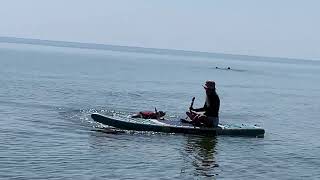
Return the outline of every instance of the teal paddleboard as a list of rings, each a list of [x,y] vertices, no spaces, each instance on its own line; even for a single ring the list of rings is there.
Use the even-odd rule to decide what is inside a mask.
[[[136,120],[131,120],[120,118],[102,115],[97,113],[92,113],[91,117],[94,121],[110,126],[121,129],[125,130],[144,131],[148,131],[170,133],[196,134],[203,135],[208,135],[215,136],[219,135],[240,136],[263,137],[265,132],[264,128],[256,127],[229,127],[220,125],[216,128],[196,127],[190,124],[186,123],[175,123],[181,121],[161,121],[155,120],[149,119],[151,120],[139,119],[142,121]]]

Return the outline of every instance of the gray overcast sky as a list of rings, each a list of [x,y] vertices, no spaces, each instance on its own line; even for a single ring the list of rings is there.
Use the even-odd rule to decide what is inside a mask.
[[[100,0],[56,0],[52,1],[46,0],[0,0],[0,36],[5,36],[70,41],[100,43],[118,45],[191,50],[238,54],[271,56],[314,59],[320,59],[320,1],[316,0],[234,0],[202,0],[198,1],[192,0]]]

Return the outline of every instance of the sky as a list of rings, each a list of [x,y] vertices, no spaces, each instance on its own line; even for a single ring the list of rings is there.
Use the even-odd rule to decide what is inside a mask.
[[[144,47],[187,50],[234,54],[311,59],[320,60],[320,1],[316,0],[205,0],[196,1],[192,0],[72,0],[30,0],[26,1],[16,0],[0,0],[0,36],[81,42]]]

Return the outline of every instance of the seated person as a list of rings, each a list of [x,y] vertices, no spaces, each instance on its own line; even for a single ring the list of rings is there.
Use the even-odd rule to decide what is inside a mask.
[[[191,123],[197,126],[213,127],[217,127],[219,122],[219,114],[220,100],[215,88],[215,82],[213,81],[207,81],[204,87],[206,91],[206,100],[204,105],[202,108],[194,109],[191,104],[190,108],[190,112],[186,112],[187,116],[193,121]]]

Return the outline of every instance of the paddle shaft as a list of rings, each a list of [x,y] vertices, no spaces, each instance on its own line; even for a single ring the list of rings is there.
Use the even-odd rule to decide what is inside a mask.
[[[191,113],[191,108],[193,108],[193,104],[194,104],[195,97],[193,97],[192,100],[191,104],[189,109]]]

